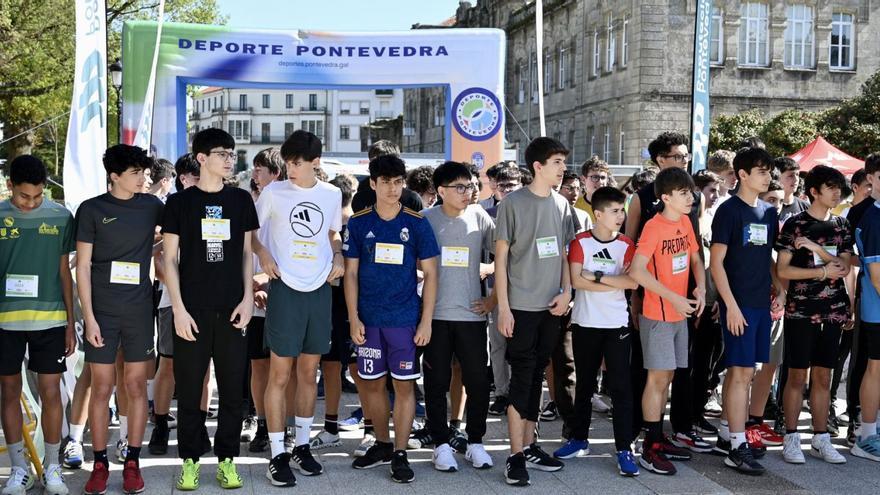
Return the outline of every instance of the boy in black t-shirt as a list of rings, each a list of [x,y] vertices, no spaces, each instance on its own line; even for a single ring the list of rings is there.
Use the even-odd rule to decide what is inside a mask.
[[[199,457],[202,452],[200,432],[204,419],[200,412],[202,382],[210,360],[214,360],[219,393],[219,418],[214,447],[218,460],[217,478],[223,488],[242,487],[242,479],[231,460],[239,454],[239,440],[242,424],[243,384],[247,362],[246,328],[253,312],[253,254],[251,244],[252,234],[259,226],[253,201],[246,190],[224,186],[223,179],[232,175],[235,143],[229,133],[212,127],[194,136],[192,151],[200,165],[200,179],[198,185],[170,197],[167,203],[163,223],[165,277],[172,304],[176,334],[174,339],[175,375],[178,400],[178,451],[184,464],[176,485],[178,490],[195,490],[199,484]]]

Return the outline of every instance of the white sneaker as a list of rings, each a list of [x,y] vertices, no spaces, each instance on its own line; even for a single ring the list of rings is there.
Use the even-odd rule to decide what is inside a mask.
[[[310,450],[317,450],[341,446],[340,436],[337,434],[332,434],[323,429],[310,441]]]
[[[369,449],[371,447],[374,445],[376,440],[374,435],[370,434],[366,434],[358,446],[353,453],[354,457],[363,457]]]
[[[827,432],[822,434],[814,435],[811,442],[811,455],[833,464],[841,464],[846,463],[846,458],[836,450],[830,440],[830,436]]]
[[[458,465],[453,455],[453,451],[448,442],[434,448],[432,457],[432,461],[435,469],[439,471],[450,472],[454,472],[458,470]]]
[[[472,463],[473,467],[477,469],[488,469],[494,466],[492,459],[485,449],[483,444],[473,443],[475,444],[468,444],[465,459]]]
[[[128,452],[128,444],[127,439],[119,439],[116,444],[116,455],[117,459],[120,463],[124,463],[126,459]]]
[[[249,415],[244,418],[242,422],[242,427],[240,435],[240,442],[251,442],[254,438],[256,434],[257,426],[257,420],[255,416]]]
[[[10,475],[2,491],[2,495],[25,495],[27,490],[33,487],[34,483],[34,477],[30,474],[29,470],[19,467],[12,467]]]
[[[592,411],[599,413],[607,413],[611,408],[603,399],[599,394],[594,394],[591,399]]]
[[[43,474],[42,481],[46,495],[68,495],[69,491],[64,481],[60,464],[49,464],[45,469]]]
[[[797,464],[801,464],[805,463],[805,460],[801,446],[801,440],[799,432],[784,435],[783,450],[783,457],[786,462]]]

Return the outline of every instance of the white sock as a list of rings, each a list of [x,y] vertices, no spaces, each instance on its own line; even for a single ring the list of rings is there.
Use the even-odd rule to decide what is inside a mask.
[[[60,443],[52,443],[44,442],[44,450],[45,454],[44,461],[44,465],[59,464],[59,457]]]
[[[877,424],[876,420],[872,423],[862,422],[860,428],[859,432],[859,436],[862,440],[872,435],[877,435]]]
[[[70,424],[69,427],[70,428],[69,435],[70,439],[78,443],[82,443],[83,435],[84,434],[85,424],[79,424],[81,425],[74,424]]]
[[[730,440],[731,434],[729,430],[729,423],[725,420],[721,420],[719,427],[719,432],[718,434],[719,438],[726,440]]]
[[[119,418],[120,423],[119,434],[119,439],[127,439],[128,435],[128,421],[127,416],[120,415]]]
[[[20,467],[24,469],[28,469],[28,463],[25,457],[24,450],[24,445],[23,440],[15,443],[7,445],[12,467]]]
[[[285,452],[284,443],[284,432],[268,432],[271,450],[271,454],[273,458],[276,456]]]
[[[310,431],[314,417],[295,417],[295,446],[305,445],[309,443]]]
[[[730,440],[732,449],[737,449],[741,445],[746,442],[746,436],[745,432],[741,432],[737,433],[729,432]]]
[[[148,401],[153,401],[154,399],[154,379],[150,379],[148,380],[147,381],[147,397]]]

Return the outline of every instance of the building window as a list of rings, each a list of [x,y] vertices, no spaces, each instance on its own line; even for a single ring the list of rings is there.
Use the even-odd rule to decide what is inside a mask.
[[[593,33],[593,45],[592,68],[592,76],[594,77],[598,76],[600,68],[600,55],[601,51],[599,35],[598,31]]]
[[[350,127],[346,125],[342,126],[340,126],[339,131],[339,139],[342,140],[349,140],[350,138]]]
[[[576,86],[578,74],[577,69],[577,62],[576,51],[577,43],[575,38],[571,42],[569,52],[569,59],[571,62],[569,71],[570,77],[570,86],[574,87]]]
[[[611,141],[610,128],[607,124],[603,126],[604,133],[603,148],[603,160],[607,163],[609,163],[610,156],[611,150]]]
[[[261,123],[261,139],[263,144],[267,144],[270,143],[271,135],[271,127],[270,123]]]
[[[723,15],[721,9],[713,5],[711,15],[710,44],[710,64],[715,65],[723,65],[724,61],[723,28]]]
[[[343,115],[349,115],[350,113],[351,106],[351,102],[347,101],[343,101],[341,102],[340,103],[340,114]]]
[[[558,49],[558,74],[557,89],[564,89],[566,85],[566,80],[567,48],[563,43]]]
[[[553,73],[552,60],[553,56],[551,51],[547,49],[545,54],[544,67],[544,94],[546,94],[552,89]]]
[[[520,63],[518,70],[518,84],[517,103],[520,104],[524,103],[525,99],[526,86],[528,75],[528,66],[524,63]]]
[[[270,108],[270,95],[268,94],[263,94],[262,97],[262,108],[266,109]]]
[[[239,110],[247,110],[247,95],[242,93],[239,97]]]
[[[832,17],[832,24],[830,45],[829,64],[831,70],[851,70],[855,69],[854,58],[853,41],[854,29],[853,14],[834,13]]]
[[[622,47],[621,54],[621,66],[626,68],[628,61],[628,26],[630,19],[629,14],[626,14],[623,19],[622,29],[621,36]]]
[[[293,94],[286,94],[285,97],[285,107],[288,109],[292,109],[294,105],[294,101]]]
[[[361,115],[369,115],[370,111],[369,102],[367,101],[363,101],[361,102],[360,103],[360,107],[359,111]]]
[[[291,122],[286,122],[285,125],[285,129],[284,134],[286,139],[294,132],[295,128],[295,124]]]
[[[249,127],[249,121],[235,120],[230,120],[228,123],[228,132],[237,140],[247,140],[250,138]]]
[[[607,32],[606,52],[606,72],[612,72],[615,64],[615,53],[616,45],[613,22],[613,14],[609,13],[607,16],[606,28]]]
[[[618,164],[622,165],[626,163],[625,160],[625,134],[623,124],[619,125],[619,145],[618,150],[619,154],[618,159]]]
[[[224,97],[222,94],[220,97],[220,109],[222,110],[224,107]]]
[[[323,139],[324,137],[324,121],[320,120],[316,122],[316,131],[315,133],[318,138]]]
[[[530,77],[532,89],[532,103],[537,103],[538,99],[538,79],[539,75],[537,71],[537,54],[533,54],[531,60]]]
[[[594,127],[591,126],[587,128],[588,144],[588,159],[595,155],[595,132]]]
[[[742,66],[769,66],[769,31],[768,8],[766,4],[752,2],[742,3],[740,8],[741,18],[739,37],[738,64]]]
[[[787,25],[785,31],[785,44],[784,63],[785,67],[805,69],[810,69],[814,67],[814,31],[813,8],[805,5],[788,5],[787,10]]]

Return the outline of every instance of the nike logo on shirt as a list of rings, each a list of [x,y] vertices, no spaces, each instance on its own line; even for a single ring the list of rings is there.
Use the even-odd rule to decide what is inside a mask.
[[[117,217],[114,217],[110,218],[104,217],[102,220],[103,224],[108,224],[117,219]]]

